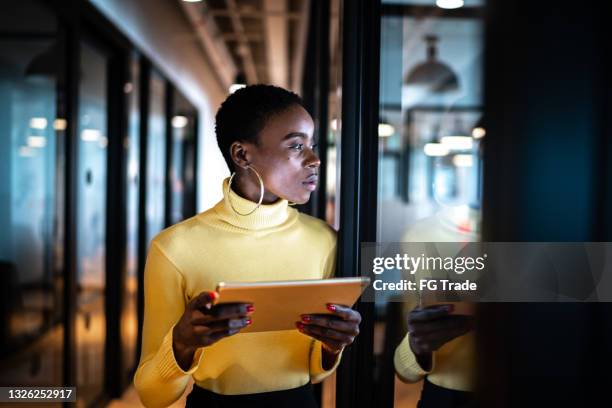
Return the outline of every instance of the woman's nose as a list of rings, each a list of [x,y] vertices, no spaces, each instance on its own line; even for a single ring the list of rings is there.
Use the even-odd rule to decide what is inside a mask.
[[[306,167],[311,168],[316,168],[320,167],[321,162],[318,156],[315,151],[311,150],[310,149],[310,154],[305,163],[306,163]]]

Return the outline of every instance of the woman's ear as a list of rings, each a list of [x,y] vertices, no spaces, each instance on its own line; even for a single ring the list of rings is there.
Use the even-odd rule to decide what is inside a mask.
[[[250,158],[250,154],[246,145],[246,144],[239,142],[234,142],[230,147],[230,155],[232,160],[236,166],[244,169],[251,163]]]

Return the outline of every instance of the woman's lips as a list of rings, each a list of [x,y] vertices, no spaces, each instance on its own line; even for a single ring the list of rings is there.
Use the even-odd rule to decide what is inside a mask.
[[[318,180],[318,177],[309,177],[307,180],[302,183],[308,190],[313,191],[316,189]]]

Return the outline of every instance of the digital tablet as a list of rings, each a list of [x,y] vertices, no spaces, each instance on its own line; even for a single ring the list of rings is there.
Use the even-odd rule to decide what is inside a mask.
[[[315,280],[270,281],[252,282],[220,282],[216,290],[220,296],[216,303],[253,303],[255,310],[252,315],[252,324],[241,330],[241,333],[286,330],[292,330],[296,329],[295,323],[301,321],[301,314],[330,314],[326,304],[332,303],[352,307],[360,296],[365,288],[369,285],[370,279],[366,277],[352,277]]]

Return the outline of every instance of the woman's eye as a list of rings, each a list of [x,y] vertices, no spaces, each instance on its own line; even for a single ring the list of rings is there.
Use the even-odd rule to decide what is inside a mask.
[[[311,149],[314,150],[318,147],[318,143],[317,145],[316,143],[312,145]]]
[[[304,145],[302,144],[296,144],[289,147],[295,150],[299,150],[299,151],[303,150]]]

